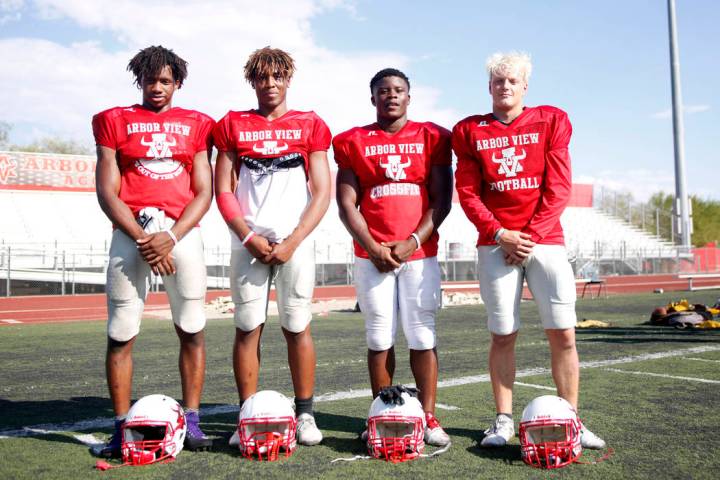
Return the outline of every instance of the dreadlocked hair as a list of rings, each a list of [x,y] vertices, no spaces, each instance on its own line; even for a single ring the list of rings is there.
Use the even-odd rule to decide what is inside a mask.
[[[280,49],[274,49],[269,46],[253,51],[244,67],[244,74],[245,78],[250,84],[267,74],[275,74],[277,71],[284,79],[290,79],[293,75],[295,71],[295,65],[291,56],[286,52]]]
[[[385,68],[376,73],[373,77],[370,82],[370,89],[372,93],[374,87],[384,78],[389,77],[398,77],[404,80],[408,87],[408,91],[410,88],[410,84],[409,79],[406,74],[399,70],[394,68]]]
[[[139,51],[129,62],[127,68],[135,77],[135,84],[141,89],[143,78],[153,78],[160,74],[165,66],[169,66],[172,72],[173,78],[181,87],[187,76],[187,62],[176,54],[170,49],[165,48],[161,46],[150,46]]]

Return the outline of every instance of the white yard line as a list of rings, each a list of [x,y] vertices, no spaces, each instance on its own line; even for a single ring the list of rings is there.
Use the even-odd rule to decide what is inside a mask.
[[[444,410],[454,411],[455,410],[460,410],[461,408],[456,406],[444,404],[442,403],[436,403],[436,408]]]
[[[700,358],[690,357],[684,357],[685,360],[689,360],[706,362],[713,363],[720,363],[720,360],[716,360]]]
[[[514,385],[518,385],[527,387],[532,388],[539,389],[543,390],[556,391],[556,387],[550,387],[542,385],[524,383],[515,381],[517,382],[514,382]]]
[[[720,384],[720,381],[706,379],[695,377],[678,376],[672,375],[655,373],[636,371],[631,371],[619,369],[610,368],[606,368],[605,371],[628,374],[644,376],[656,377],[672,379],[679,380],[685,380],[703,383],[716,384]]]
[[[0,439],[19,437],[36,436],[53,433],[65,433],[86,430],[95,430],[110,427],[113,423],[113,418],[96,418],[73,423],[51,424],[38,425],[12,430],[0,430]],[[579,367],[584,369],[606,367],[623,364],[710,352],[720,351],[720,346],[713,346],[709,345],[684,349],[644,354],[604,360],[581,362]],[[328,402],[351,399],[371,397],[370,389],[350,390],[346,391],[325,393],[314,397],[316,402]],[[489,374],[467,376],[438,382],[438,388],[489,382]],[[202,415],[214,415],[239,411],[237,405],[220,405],[202,409]],[[515,377],[520,378],[550,373],[548,368],[535,368],[518,371]],[[707,380],[688,377],[675,377],[659,374],[648,374],[644,372],[631,372],[618,370],[623,373],[633,373],[679,379],[699,381],[707,383],[720,383],[720,381]]]
[[[19,324],[23,323],[22,321],[11,319],[5,319],[0,321],[4,322],[2,323],[13,324]]]

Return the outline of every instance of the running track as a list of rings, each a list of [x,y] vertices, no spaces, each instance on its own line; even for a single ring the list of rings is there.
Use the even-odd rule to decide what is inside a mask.
[[[25,296],[0,298],[0,326],[5,325],[32,323],[49,323],[79,321],[92,321],[103,320],[107,318],[105,294],[88,294],[90,295],[46,296]],[[611,294],[651,292],[657,288],[662,288],[666,291],[687,291],[688,281],[673,274],[660,275],[622,276],[605,278],[607,291]],[[318,300],[325,300],[354,298],[354,288],[350,286],[326,286],[316,288],[314,298]],[[165,293],[149,293],[144,312],[150,317],[153,311],[169,309]],[[477,291],[477,284],[473,282],[448,282],[443,284],[444,291],[472,292]],[[719,278],[707,278],[693,280],[694,287],[717,286],[720,282]],[[227,290],[215,290],[208,292],[206,300],[210,301],[218,297],[230,295]],[[591,289],[593,294],[597,293],[597,285],[588,286],[588,296]],[[578,295],[582,292],[584,284],[578,283]],[[274,299],[274,289],[271,293],[271,299]]]

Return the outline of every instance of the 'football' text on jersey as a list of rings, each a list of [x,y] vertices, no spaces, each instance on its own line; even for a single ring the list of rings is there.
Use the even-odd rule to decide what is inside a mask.
[[[393,135],[389,135],[376,124],[351,129],[335,137],[333,141],[335,160],[340,168],[351,169],[358,178],[362,191],[360,210],[374,239],[378,242],[407,239],[416,228],[429,205],[427,184],[433,165],[447,165],[451,164],[450,135],[448,131],[430,122],[421,123],[409,121],[402,129]],[[436,255],[438,238],[437,232],[412,255],[412,260]],[[368,258],[368,254],[355,242],[355,252],[358,257]]]
[[[453,148],[458,158],[456,174],[456,186],[461,204],[468,217],[479,230],[478,245],[494,245],[494,235],[500,227],[529,233],[536,243],[563,244],[564,240],[559,218],[569,199],[571,184],[570,159],[568,149],[572,128],[565,112],[554,107],[543,106],[526,109],[508,125],[501,123],[491,114],[467,117],[453,128]]]

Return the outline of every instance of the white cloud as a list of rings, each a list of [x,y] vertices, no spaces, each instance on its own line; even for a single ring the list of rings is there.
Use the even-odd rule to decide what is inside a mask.
[[[710,110],[710,105],[685,105],[683,108],[683,112],[686,114],[691,114],[703,112]],[[658,119],[670,119],[672,116],[672,109],[669,108],[655,113],[651,115],[651,118]]]
[[[24,5],[24,0],[0,0],[0,26],[8,23],[12,21],[17,21],[21,19],[21,11]]]
[[[253,91],[244,81],[242,69],[249,54],[257,48],[270,45],[288,50],[296,60],[298,70],[292,84],[288,101],[291,109],[314,109],[325,119],[334,133],[374,120],[374,112],[369,102],[369,79],[380,68],[391,66],[406,68],[410,60],[399,52],[385,51],[347,54],[333,49],[331,45],[318,45],[313,36],[311,19],[327,9],[341,8],[360,18],[354,3],[338,0],[274,0],[270,3],[251,0],[178,1],[100,0],[35,0],[36,14],[45,19],[67,18],[85,28],[113,33],[122,48],[109,52],[93,41],[67,46],[39,39],[1,39],[0,46],[5,58],[0,67],[0,101],[4,106],[4,121],[38,124],[43,129],[91,142],[89,123],[92,114],[110,106],[137,102],[141,98],[125,68],[127,62],[139,49],[154,43],[172,48],[190,63],[188,80],[175,99],[175,104],[203,111],[217,118],[230,109],[252,108],[256,103]],[[449,127],[458,116],[455,112],[437,107],[439,90],[413,84],[411,118],[429,119]]]

